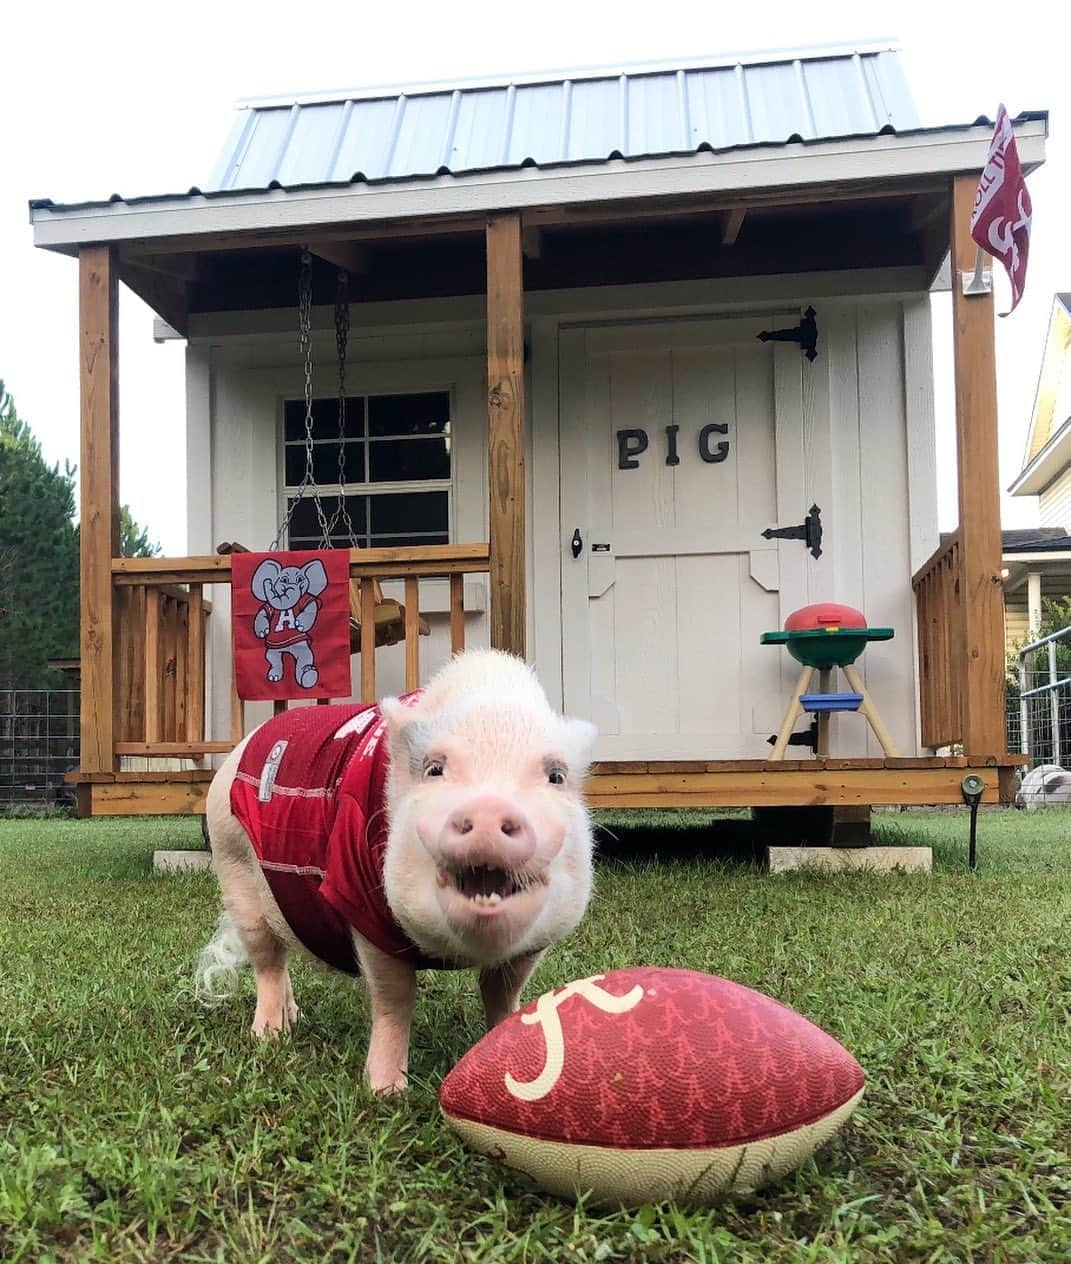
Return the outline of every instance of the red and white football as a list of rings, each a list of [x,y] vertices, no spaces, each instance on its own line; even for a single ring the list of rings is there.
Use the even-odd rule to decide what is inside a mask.
[[[634,1205],[669,1198],[700,1202],[725,1192],[752,1190],[798,1166],[847,1121],[863,1095],[865,1079],[861,1066],[834,1038],[780,1002],[731,981],[692,971],[646,967],[620,970],[570,983],[533,1001],[495,1027],[460,1060],[441,1085],[440,1104],[447,1121],[469,1145],[528,1175],[547,1191],[569,1197],[586,1190],[598,1204]]]

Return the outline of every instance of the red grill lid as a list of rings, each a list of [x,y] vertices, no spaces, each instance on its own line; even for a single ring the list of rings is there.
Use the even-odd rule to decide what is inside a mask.
[[[865,628],[867,624],[864,614],[856,608],[838,603],[815,603],[794,612],[785,620],[784,631],[801,631],[840,628]]]

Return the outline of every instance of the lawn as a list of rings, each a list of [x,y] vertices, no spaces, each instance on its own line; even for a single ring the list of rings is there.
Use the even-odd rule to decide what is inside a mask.
[[[481,1032],[475,997],[465,977],[428,976],[418,1006],[413,1049],[414,1084],[402,1102],[372,1099],[360,1084],[368,1021],[366,1001],[346,982],[298,964],[294,984],[306,1018],[290,1041],[257,1046],[248,1035],[252,990],[219,1011],[202,1012],[190,994],[192,960],[215,922],[216,895],[208,875],[156,876],[149,870],[153,847],[195,845],[200,835],[191,820],[0,822],[0,1259],[7,1261],[487,1261],[1068,1261],[1071,1244],[1071,811],[981,815],[978,873],[966,872],[966,815],[882,817],[881,842],[934,844],[938,871],[932,876],[765,876],[748,865],[686,855],[696,831],[601,865],[596,898],[581,931],[547,957],[534,982],[539,990],[600,970],[642,962],[682,965],[723,974],[778,996],[835,1034],[859,1059],[869,1075],[868,1093],[848,1130],[792,1177],[761,1193],[697,1211],[666,1205],[604,1215],[546,1198],[461,1146],[438,1117],[437,1082]]]

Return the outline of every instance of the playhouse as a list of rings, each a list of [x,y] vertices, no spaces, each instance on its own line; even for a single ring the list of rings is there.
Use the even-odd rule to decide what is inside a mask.
[[[238,703],[232,687],[228,544],[266,550],[273,542],[314,548],[322,533],[315,497],[334,519],[329,543],[350,550],[354,622],[352,697],[411,688],[462,645],[495,645],[528,657],[557,705],[594,721],[601,732],[589,792],[595,806],[958,803],[967,767],[983,776],[983,802],[1010,798],[1015,760],[1006,753],[993,294],[965,294],[959,273],[975,266],[966,224],[993,127],[985,120],[921,128],[896,51],[883,45],[248,102],[208,184],[185,193],[30,208],[37,245],[79,258],[82,386],[82,730],[80,800],[87,813],[200,811],[212,766],[271,706]],[[159,335],[187,340],[188,557],[118,558],[116,301],[121,280],[160,314]],[[883,721],[889,744],[849,713],[826,716],[820,751],[802,721],[786,759],[769,759],[800,667],[770,634],[803,606],[845,602],[894,635],[866,647],[856,668]],[[930,292],[953,288],[960,526],[943,544],[937,533]],[[1047,117],[1033,112],[1013,121],[1026,172],[1043,161]],[[134,756],[168,759],[171,767],[135,772]]]

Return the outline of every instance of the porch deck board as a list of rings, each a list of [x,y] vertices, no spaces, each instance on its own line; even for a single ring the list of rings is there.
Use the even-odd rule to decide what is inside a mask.
[[[904,805],[917,806],[963,803],[961,785],[965,768],[981,769],[985,785],[981,802],[991,804],[1011,802],[1015,789],[1014,771],[1026,758],[1018,755],[872,759],[816,759],[805,761],[612,761],[593,764],[585,792],[592,808],[736,808],[778,806]],[[210,769],[74,772],[66,779],[78,785],[82,810],[105,815],[173,813],[200,814],[214,772]]]

